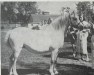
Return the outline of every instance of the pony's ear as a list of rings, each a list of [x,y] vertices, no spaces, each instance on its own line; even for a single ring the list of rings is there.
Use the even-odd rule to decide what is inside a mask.
[[[65,7],[61,7],[63,8],[60,10],[64,11],[65,9]]]
[[[61,17],[64,13],[65,7],[62,7],[60,11]]]
[[[75,12],[73,11],[72,10],[70,16],[73,17],[75,17]]]
[[[68,7],[66,7],[66,12],[70,13],[68,12],[70,12],[70,8]]]

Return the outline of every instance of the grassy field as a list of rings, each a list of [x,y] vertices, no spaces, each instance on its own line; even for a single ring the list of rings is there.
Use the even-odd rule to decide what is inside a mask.
[[[46,54],[39,55],[32,53],[31,53],[28,51],[24,49],[23,49],[18,59],[17,64],[17,70],[19,75],[50,75],[48,71],[50,63],[50,53]],[[70,43],[66,42],[65,41],[64,47],[62,50],[61,48],[58,56],[57,65],[57,70],[59,71],[59,75],[94,75],[94,73],[92,69],[91,68],[91,62],[85,62],[76,60],[78,59],[73,58],[72,53],[72,51]],[[8,75],[9,58],[10,54],[11,56],[12,50],[6,46],[4,41],[5,35],[7,31],[8,30],[2,30],[1,33],[1,70],[2,68],[1,73],[1,75]],[[90,52],[89,57],[91,57],[91,53]]]

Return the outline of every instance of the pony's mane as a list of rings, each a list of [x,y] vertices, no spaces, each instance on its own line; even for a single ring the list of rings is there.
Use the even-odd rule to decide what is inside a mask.
[[[66,16],[60,16],[54,20],[51,24],[54,29],[58,30],[65,26],[68,21],[69,16],[68,15]]]

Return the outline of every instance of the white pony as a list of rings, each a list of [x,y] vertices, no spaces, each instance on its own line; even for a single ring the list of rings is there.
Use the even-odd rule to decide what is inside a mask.
[[[16,71],[16,62],[21,51],[23,47],[32,52],[39,53],[48,52],[48,51],[52,52],[51,61],[51,63],[49,71],[52,74],[50,75],[54,75],[58,73],[58,72],[55,66],[56,66],[56,62],[59,48],[62,48],[64,43],[64,37],[66,33],[66,31],[68,27],[70,24],[69,25],[70,21],[72,24],[72,22],[76,24],[78,24],[78,22],[74,22],[74,21],[71,16],[71,14],[66,10],[68,9],[65,9],[63,14],[59,17],[57,18],[49,25],[44,29],[38,30],[33,30],[29,28],[23,27],[16,28],[12,30],[10,30],[7,34],[5,38],[5,40],[8,46],[11,47],[11,48],[13,51],[12,55],[10,57],[9,74],[10,75],[18,75]],[[52,48],[52,50],[48,49],[51,48]]]

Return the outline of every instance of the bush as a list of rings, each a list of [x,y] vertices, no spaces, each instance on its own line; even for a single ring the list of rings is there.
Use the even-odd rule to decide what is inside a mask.
[[[1,26],[1,29],[4,29],[4,26]]]

